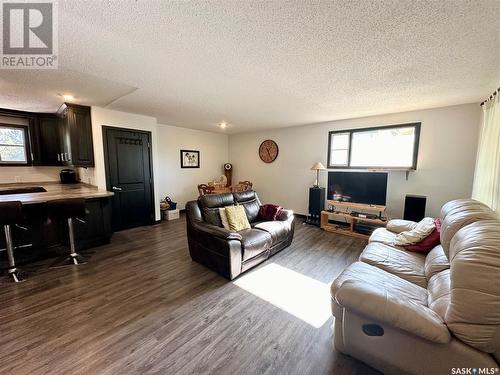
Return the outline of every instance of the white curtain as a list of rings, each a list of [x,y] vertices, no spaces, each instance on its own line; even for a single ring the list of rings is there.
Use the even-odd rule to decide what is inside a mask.
[[[487,204],[496,211],[500,211],[500,92],[494,98],[482,106],[483,111],[475,173],[472,197]]]

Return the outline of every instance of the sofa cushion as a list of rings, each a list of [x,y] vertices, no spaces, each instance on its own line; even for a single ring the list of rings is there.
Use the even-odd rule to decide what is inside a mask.
[[[209,194],[198,197],[199,206],[200,206],[204,221],[210,224],[222,227],[222,224],[220,214],[218,208],[223,207],[234,204],[233,194],[229,193],[222,194]]]
[[[260,254],[265,251],[269,250],[272,244],[272,240],[271,235],[267,232],[262,230],[254,229],[247,229],[239,232],[242,237],[241,241],[243,254],[243,261],[250,259]]]
[[[446,311],[448,307],[450,299],[450,273],[449,268],[436,274],[429,280],[427,289],[428,291],[428,306],[440,316],[444,322]]]
[[[396,234],[398,234],[404,231],[409,231],[415,228],[417,224],[416,222],[407,220],[397,219],[392,219],[387,222],[387,227],[386,225],[387,230],[388,230]]]
[[[208,223],[209,224],[214,225],[220,227],[222,227],[221,216],[220,218],[219,209],[217,208],[202,207],[202,213],[204,221]]]
[[[427,279],[425,275],[425,255],[417,253],[410,252],[386,245],[386,244],[374,242],[368,244],[361,254],[359,260],[365,263],[372,265],[420,286],[425,288],[427,285]]]
[[[242,192],[237,192],[233,193],[234,200],[245,208],[248,220],[252,223],[258,219],[258,216],[261,205],[260,201],[255,191],[246,191]]]
[[[207,194],[199,197],[198,200],[201,207],[215,208],[224,207],[229,205],[233,205],[235,202],[232,193],[224,193],[222,194]]]
[[[448,214],[452,214],[458,212],[462,212],[470,209],[489,210],[491,209],[485,204],[476,200],[470,199],[458,199],[447,202],[443,205],[440,212],[440,216],[443,221]]]
[[[375,242],[383,243],[392,246],[394,246],[394,241],[397,235],[397,234],[394,233],[390,231],[385,228],[376,228],[372,233],[368,240],[370,243]]]
[[[448,259],[444,253],[442,246],[438,245],[428,253],[425,259],[425,275],[428,281],[432,276],[444,270],[449,269],[450,265]]]
[[[478,221],[459,230],[451,240],[449,257],[450,261],[451,287],[450,302],[445,317],[446,324],[456,337],[468,344],[484,352],[495,353],[500,346],[500,277],[500,222],[496,219],[486,221]]]
[[[497,213],[486,206],[475,201],[470,201],[469,205],[464,202],[455,210],[448,209],[448,212],[442,222],[440,237],[444,252],[448,256],[451,241],[455,234],[462,228],[472,223],[483,220],[498,220],[499,218]]]
[[[277,221],[266,221],[264,222],[260,222],[252,227],[254,228],[265,231],[271,235],[272,241],[272,246],[273,246],[285,240],[290,230],[289,225],[287,225],[287,222]]]
[[[339,288],[346,282],[358,281],[367,284],[376,289],[389,289],[392,293],[406,298],[419,305],[427,306],[428,295],[427,290],[417,285],[376,267],[363,262],[355,262],[343,271],[335,280],[331,286],[331,295],[333,299],[332,309],[335,316],[341,313],[342,309],[335,299],[335,295]]]
[[[443,320],[438,314],[428,307],[410,300],[389,285],[375,287],[363,281],[348,281],[343,284],[335,294],[335,300],[347,311],[348,317],[352,313],[357,313],[365,316],[364,322],[379,323],[382,329],[382,337],[386,332],[390,339],[394,337],[390,332],[392,327],[397,328],[415,337],[419,337],[433,343],[443,344],[450,343],[451,335]],[[389,343],[385,340],[381,341],[381,337],[371,337],[361,333],[357,338],[365,339],[373,345],[378,345],[383,347],[387,344],[398,345],[398,343]],[[343,321],[348,324],[350,319],[344,316]],[[358,325],[359,331],[365,331],[364,327]],[[413,345],[406,345],[407,350]],[[389,373],[402,373],[389,371]],[[361,345],[366,344],[361,341]]]

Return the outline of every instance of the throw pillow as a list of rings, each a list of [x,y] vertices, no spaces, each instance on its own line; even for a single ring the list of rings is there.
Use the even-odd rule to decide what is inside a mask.
[[[426,217],[419,222],[415,227],[415,228],[409,231],[404,231],[400,233],[395,237],[394,242],[395,246],[405,246],[415,244],[419,242],[429,235],[435,228],[434,219],[429,217]]]
[[[265,221],[275,221],[279,215],[282,209],[282,207],[278,205],[270,204],[265,204],[260,207],[259,212],[259,218]]]
[[[244,207],[240,205],[230,206],[225,207],[225,210],[230,230],[235,231],[239,231],[245,229],[250,229],[251,227],[246,214]]]
[[[413,245],[404,246],[405,250],[414,252],[427,253],[440,244],[440,239],[441,221],[438,217],[434,221],[435,225],[435,229],[432,231],[430,235],[425,238],[421,241]]]
[[[386,226],[386,229],[396,234],[398,234],[404,231],[408,231],[412,230],[416,227],[417,223],[412,221],[397,219],[391,219],[393,220],[389,220]]]
[[[230,230],[230,229],[225,208],[219,208],[219,212],[222,224],[222,225],[225,229]]]

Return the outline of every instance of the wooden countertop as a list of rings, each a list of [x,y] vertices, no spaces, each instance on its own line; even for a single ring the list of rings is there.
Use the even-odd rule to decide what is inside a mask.
[[[62,184],[58,182],[38,182],[33,183],[20,183],[0,184],[0,190],[39,186],[44,188],[47,192],[39,192],[19,194],[10,194],[0,195],[0,202],[11,201],[20,201],[24,204],[29,204],[40,203],[63,198],[83,198],[87,199],[108,197],[113,196],[113,193],[105,190],[101,190],[94,186],[82,183],[72,184]]]

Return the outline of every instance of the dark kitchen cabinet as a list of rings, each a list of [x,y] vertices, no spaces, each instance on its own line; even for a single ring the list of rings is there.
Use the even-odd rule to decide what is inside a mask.
[[[63,151],[61,133],[60,120],[58,116],[50,114],[42,114],[37,116],[34,126],[34,138],[36,145],[33,160],[34,165],[55,166],[65,165],[63,158]]]
[[[61,255],[68,254],[69,248],[68,227],[66,221],[52,221],[47,219],[47,209],[45,203],[23,205],[23,211],[24,219],[19,225],[12,228],[13,239],[16,247],[15,256],[19,265],[29,262]],[[86,215],[83,223],[78,220],[74,221],[77,250],[83,250],[88,249],[109,243],[112,235],[111,228],[111,208],[109,198],[86,199]],[[5,251],[5,238],[0,235],[0,275],[8,266],[7,257]]]
[[[33,156],[33,164],[46,166],[76,166],[88,167],[94,166],[94,158],[90,107],[68,104],[64,104],[56,114],[37,114],[33,124],[29,129],[33,129],[32,140],[35,145]]]
[[[24,119],[28,123],[29,143],[28,150],[31,154],[31,161],[33,165],[50,166],[94,167],[94,157],[91,116],[91,107],[72,104],[63,104],[56,114],[24,112],[0,108],[0,115],[4,116]]]
[[[94,158],[91,116],[90,107],[69,104],[65,104],[59,112],[61,120],[61,134],[63,149],[64,161],[69,165],[87,167],[94,167]]]
[[[83,221],[75,220],[74,224],[75,232],[75,236],[77,243],[77,250],[85,249],[101,245],[111,238],[111,204],[109,199],[101,199],[90,199],[86,201],[86,216]]]

